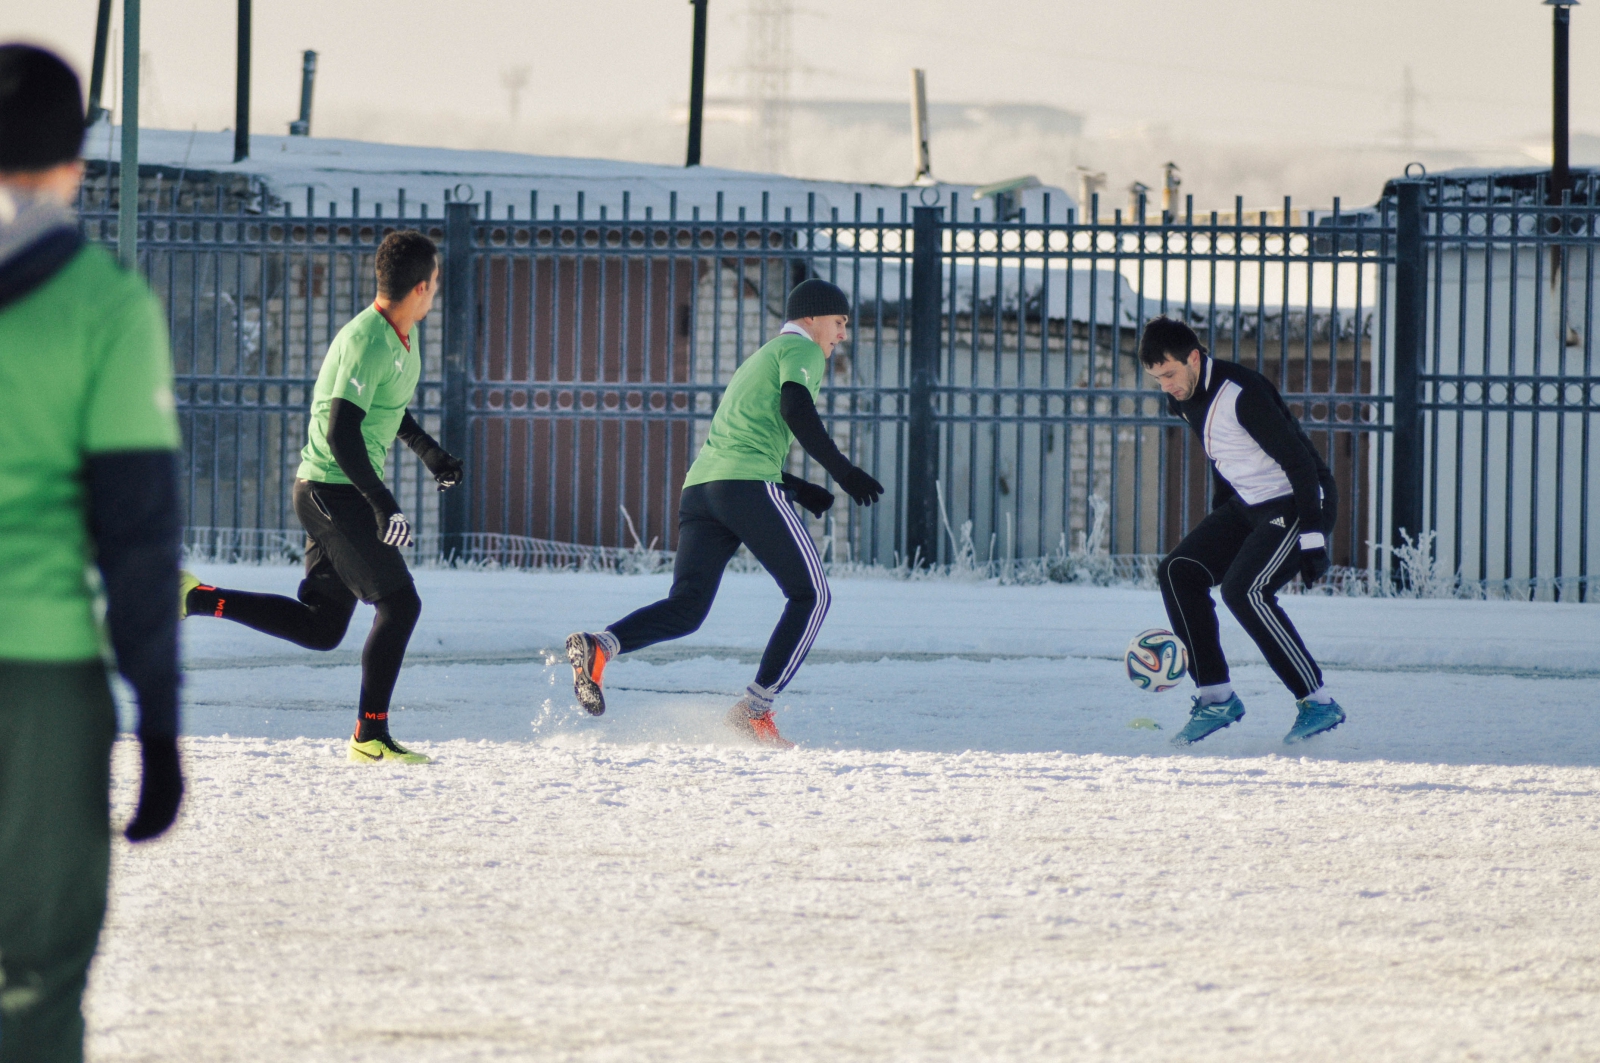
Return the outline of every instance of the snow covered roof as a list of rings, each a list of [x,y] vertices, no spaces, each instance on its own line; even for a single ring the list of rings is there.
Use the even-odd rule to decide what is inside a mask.
[[[720,199],[723,218],[761,218],[764,204],[769,218],[780,221],[788,209],[796,220],[806,218],[809,204],[824,220],[836,209],[841,219],[853,219],[859,196],[862,219],[872,221],[882,209],[886,220],[898,220],[903,205],[948,205],[954,193],[965,221],[975,206],[990,220],[993,201],[972,202],[973,185],[947,184],[924,188],[813,180],[704,166],[693,168],[611,160],[527,155],[509,152],[422,147],[308,137],[251,135],[251,158],[233,163],[233,133],[140,129],[140,165],[231,178],[246,176],[259,180],[271,198],[299,213],[305,209],[308,190],[319,214],[336,202],[341,214],[349,210],[356,189],[363,215],[380,206],[391,217],[403,191],[410,217],[422,203],[439,212],[448,194],[490,204],[494,217],[503,217],[508,206],[526,219],[536,192],[539,217],[548,217],[557,205],[565,217],[576,216],[581,194],[585,217],[621,217],[626,193],[630,217],[667,217],[675,205],[678,218],[715,218]],[[1021,193],[1018,201],[1032,219],[1042,216],[1044,194],[1050,194],[1052,216],[1063,217],[1076,203],[1064,189],[1043,186]],[[91,158],[115,159],[121,131],[101,124],[92,130],[84,152]]]

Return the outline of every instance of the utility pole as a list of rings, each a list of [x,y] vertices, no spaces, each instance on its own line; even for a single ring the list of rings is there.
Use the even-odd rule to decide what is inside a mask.
[[[121,108],[121,145],[119,201],[118,256],[122,265],[129,270],[137,270],[137,226],[139,183],[139,108],[140,20],[140,0],[124,0]]]
[[[927,111],[925,71],[920,68],[912,68],[911,73],[911,108],[914,173],[912,185],[937,185],[936,181],[931,172],[931,150]]]
[[[1552,134],[1553,159],[1549,193],[1551,203],[1559,203],[1563,192],[1570,187],[1569,144],[1569,9],[1577,4],[1578,0],[1544,0],[1544,5],[1553,7],[1553,89]]]
[[[701,165],[701,154],[704,100],[704,82],[705,68],[708,0],[689,0],[694,9],[693,26],[693,36],[686,168]]]
[[[251,59],[251,0],[238,0],[236,107],[234,149],[233,161],[237,163],[249,158],[250,81]]]
[[[86,116],[86,125],[93,125],[106,111],[101,105],[110,25],[112,0],[99,0],[90,88]]]

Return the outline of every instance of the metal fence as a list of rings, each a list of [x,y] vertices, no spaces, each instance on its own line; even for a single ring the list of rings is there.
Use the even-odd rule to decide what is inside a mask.
[[[141,217],[140,262],[169,307],[185,439],[190,524],[241,554],[296,524],[287,502],[318,362],[334,332],[372,298],[371,256],[386,230],[405,224],[427,230],[444,248],[444,305],[423,328],[423,423],[470,463],[466,489],[436,497],[410,455],[396,455],[388,479],[444,555],[529,564],[599,551],[674,547],[677,492],[732,371],[780,328],[785,292],[803,276],[825,276],[852,295],[852,336],[832,357],[819,406],[841,449],[887,485],[883,503],[867,510],[840,504],[814,529],[826,559],[884,564],[1060,557],[1097,551],[1131,559],[1168,550],[1209,508],[1204,456],[1132,357],[1142,325],[1157,313],[1187,319],[1215,355],[1257,367],[1278,385],[1336,474],[1342,509],[1332,546],[1335,562],[1386,575],[1399,534],[1433,534],[1439,569],[1480,586],[1583,599],[1596,558],[1588,532],[1598,388],[1592,371],[1594,184],[1559,212],[1529,204],[1540,189],[1512,196],[1439,181],[1397,183],[1374,210],[1265,212],[1100,219],[1097,211],[982,221],[970,203],[899,198],[898,210],[763,209],[702,217],[700,210],[591,211],[527,204],[453,203],[386,216],[359,201],[255,215],[240,201],[154,203]],[[114,241],[114,205],[88,195],[82,208],[89,233]],[[797,448],[792,471],[820,478]]]
[[[1512,174],[1413,185],[1409,196],[1418,201],[1422,230],[1412,237],[1425,261],[1426,307],[1417,369],[1421,496],[1412,504],[1414,525],[1434,535],[1433,549],[1439,573],[1492,589],[1564,599],[1589,600],[1597,559],[1590,512],[1600,492],[1600,381],[1595,374],[1595,327],[1600,324],[1596,295],[1596,249],[1600,239],[1600,176],[1589,174],[1558,198],[1550,194],[1546,174]]]

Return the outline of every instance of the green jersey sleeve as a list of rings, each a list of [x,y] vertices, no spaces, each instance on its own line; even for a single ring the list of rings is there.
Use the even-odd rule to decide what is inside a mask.
[[[175,410],[170,346],[162,310],[155,296],[140,282],[138,289],[117,312],[108,315],[96,339],[95,362],[97,368],[88,391],[83,423],[83,449],[86,454],[133,450],[170,450],[178,448],[180,439]]]
[[[345,342],[341,335],[338,351],[330,353],[330,358],[337,357],[337,375],[332,382],[330,397],[348,401],[366,411],[370,411],[379,387],[398,371],[385,346],[376,344],[357,344]]]
[[[826,359],[820,346],[809,339],[794,337],[793,341],[781,344],[776,351],[779,387],[788,382],[797,382],[806,387],[815,400],[823,381]]]

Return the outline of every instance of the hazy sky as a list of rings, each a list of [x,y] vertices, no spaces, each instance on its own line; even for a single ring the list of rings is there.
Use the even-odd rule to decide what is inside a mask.
[[[910,65],[925,66],[934,100],[1047,103],[1084,112],[1092,137],[1112,137],[1163,128],[1175,135],[1258,143],[1368,144],[1393,137],[1401,121],[1400,88],[1408,64],[1422,97],[1415,116],[1425,143],[1448,148],[1545,138],[1549,122],[1550,10],[1535,0],[1146,0],[1138,4],[1077,0],[795,0],[795,97],[902,99]],[[683,0],[398,0],[255,0],[254,131],[282,133],[297,108],[300,50],[320,51],[316,112],[324,116],[417,110],[435,115],[505,119],[509,110],[502,72],[523,65],[531,72],[521,109],[526,121],[660,115],[686,98],[691,7]],[[222,128],[232,123],[235,7],[224,0],[147,0],[142,11],[150,83],[146,118],[173,128]],[[95,0],[11,0],[0,13],[0,37],[35,39],[61,49],[87,73],[95,14]],[[1600,132],[1600,2],[1573,10],[1573,129]],[[737,92],[745,57],[747,0],[710,0],[710,69],[713,92]]]

